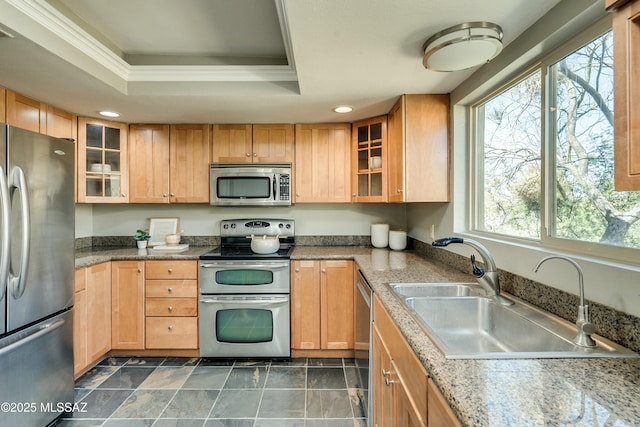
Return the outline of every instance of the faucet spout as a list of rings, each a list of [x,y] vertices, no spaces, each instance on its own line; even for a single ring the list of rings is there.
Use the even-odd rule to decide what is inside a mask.
[[[504,305],[510,305],[514,303],[506,298],[500,295],[500,286],[498,278],[498,273],[495,262],[487,248],[479,242],[471,239],[455,237],[448,237],[433,241],[432,246],[437,247],[445,247],[452,243],[465,244],[474,248],[479,253],[484,265],[484,270],[480,268],[476,265],[474,256],[471,257],[474,275],[477,279],[478,283],[486,290],[487,295],[494,298]]]
[[[576,325],[578,328],[578,333],[574,339],[574,343],[583,347],[595,347],[596,343],[591,336],[595,332],[595,328],[590,321],[589,309],[587,304],[585,304],[585,298],[583,273],[582,269],[578,263],[569,257],[556,255],[551,255],[540,260],[534,268],[533,271],[537,273],[541,265],[545,262],[551,259],[560,259],[568,262],[576,268],[578,274],[579,288],[579,304]]]

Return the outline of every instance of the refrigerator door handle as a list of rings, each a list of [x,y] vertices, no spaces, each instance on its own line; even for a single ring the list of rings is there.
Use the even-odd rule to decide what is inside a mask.
[[[0,228],[0,301],[5,297],[9,274],[10,250],[10,202],[8,182],[5,173],[4,168],[0,167]]]
[[[20,264],[20,269],[18,275],[14,276],[12,270],[10,273],[9,285],[12,291],[12,296],[16,299],[20,298],[24,293],[26,286],[26,281],[29,261],[30,245],[30,217],[29,194],[25,175],[22,169],[16,166],[12,169],[9,183],[12,196],[16,190],[21,193],[22,235],[22,246]]]

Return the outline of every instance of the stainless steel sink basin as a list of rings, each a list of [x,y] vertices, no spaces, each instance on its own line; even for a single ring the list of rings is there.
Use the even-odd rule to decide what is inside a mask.
[[[469,283],[436,284],[422,283],[410,283],[406,284],[389,284],[390,287],[447,358],[460,359],[562,358],[631,357],[639,357],[640,355],[601,337],[596,336],[597,348],[585,348],[575,345],[572,340],[578,330],[573,324],[516,299],[515,305],[504,306],[491,299],[481,296],[477,285]]]
[[[391,289],[397,294],[403,297],[441,297],[462,296],[477,295],[482,292],[481,288],[475,283],[398,283],[396,284],[390,284]]]

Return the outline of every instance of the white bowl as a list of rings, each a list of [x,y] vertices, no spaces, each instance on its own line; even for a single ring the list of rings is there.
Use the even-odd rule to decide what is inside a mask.
[[[169,234],[165,236],[165,241],[167,246],[177,246],[180,242],[181,238],[181,234]]]
[[[111,172],[111,165],[107,164],[106,164],[95,163],[90,165],[90,171],[93,172],[104,172],[106,173]]]
[[[382,166],[382,157],[380,156],[374,156],[370,158],[370,168],[373,169],[381,168]]]

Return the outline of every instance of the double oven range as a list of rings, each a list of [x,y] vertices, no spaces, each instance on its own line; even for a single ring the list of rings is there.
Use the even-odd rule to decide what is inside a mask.
[[[243,358],[267,358],[290,357],[290,257],[295,245],[294,221],[279,219],[236,219],[221,221],[220,228],[221,245],[211,251],[200,256],[199,269],[199,322],[200,355],[204,357]],[[270,254],[256,254],[251,249],[252,236],[278,236],[280,245],[278,251]]]

